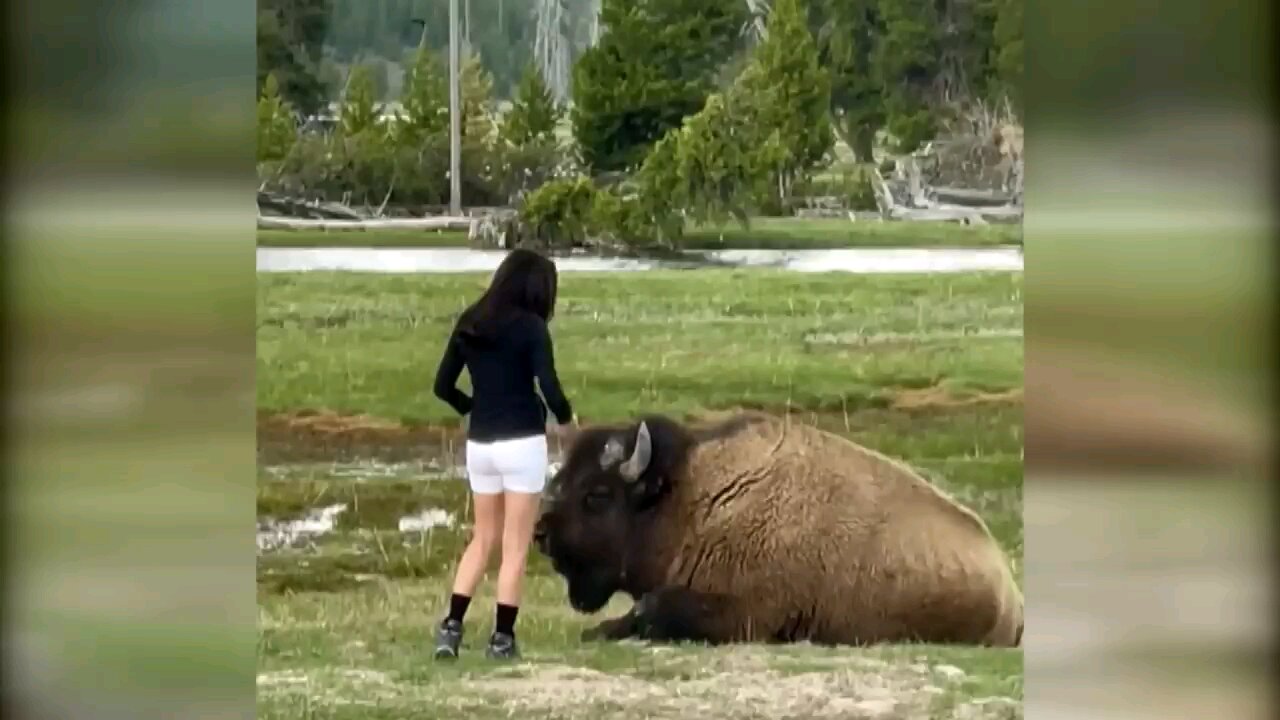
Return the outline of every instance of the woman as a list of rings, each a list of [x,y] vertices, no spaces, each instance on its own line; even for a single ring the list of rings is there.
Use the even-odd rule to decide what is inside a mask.
[[[514,631],[527,555],[537,517],[548,464],[546,406],[562,426],[576,421],[570,405],[563,393],[556,372],[548,323],[553,316],[557,290],[557,270],[552,260],[528,250],[516,248],[505,257],[483,295],[461,314],[446,347],[434,384],[434,393],[468,419],[465,464],[473,497],[474,533],[457,567],[448,614],[437,631],[435,657],[457,658],[462,637],[464,615],[495,547],[501,545],[501,563],[498,577],[496,623],[486,653],[491,658],[518,657]],[[456,384],[464,365],[470,373],[473,398],[458,390]],[[534,390],[535,377],[547,406]]]

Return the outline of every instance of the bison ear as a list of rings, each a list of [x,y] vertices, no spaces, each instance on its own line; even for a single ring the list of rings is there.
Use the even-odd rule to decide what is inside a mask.
[[[639,426],[637,433],[635,447],[631,457],[618,469],[624,480],[630,483],[636,481],[649,466],[652,454],[652,445],[650,433],[646,423],[642,421]]]

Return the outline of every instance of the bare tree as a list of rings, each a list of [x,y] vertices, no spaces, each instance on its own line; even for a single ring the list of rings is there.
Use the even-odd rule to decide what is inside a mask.
[[[564,103],[569,100],[571,92],[571,67],[578,54],[595,45],[604,29],[600,21],[601,0],[535,0],[532,10],[535,27],[534,60],[546,83],[558,102]]]
[[[743,28],[743,34],[751,38],[753,42],[762,42],[767,35],[767,20],[771,8],[768,0],[745,0],[748,11],[750,17]]]
[[[546,83],[558,102],[567,102],[571,83],[570,73],[572,54],[572,32],[571,15],[568,0],[537,0],[533,7],[535,26],[534,60]]]

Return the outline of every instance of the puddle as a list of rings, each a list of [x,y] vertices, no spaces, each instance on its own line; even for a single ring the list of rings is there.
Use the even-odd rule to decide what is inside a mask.
[[[347,504],[337,504],[313,511],[301,519],[283,522],[269,520],[259,521],[256,536],[257,547],[259,551],[272,550],[290,546],[302,538],[326,534],[334,530],[337,517],[347,509]]]
[[[626,258],[591,255],[556,256],[555,261],[560,271],[629,272],[665,269],[693,269],[719,266],[738,267],[767,267],[798,272],[895,273],[927,273],[1023,270],[1023,253],[1018,247],[990,248],[870,248],[791,250],[747,249],[689,253],[685,259]],[[460,248],[327,248],[257,248],[257,268],[259,272],[344,271],[437,274],[494,271],[507,251]]]
[[[452,527],[455,522],[454,516],[450,513],[441,509],[434,508],[425,510],[417,514],[400,518],[398,526],[400,532],[424,532],[437,527]]]

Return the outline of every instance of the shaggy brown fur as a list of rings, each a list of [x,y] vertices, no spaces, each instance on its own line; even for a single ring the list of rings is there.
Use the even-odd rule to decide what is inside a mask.
[[[562,498],[540,524],[540,543],[574,590],[575,577],[591,576],[591,582],[607,585],[608,563],[620,562],[615,589],[631,593],[639,602],[627,616],[605,622],[588,636],[707,640],[713,642],[811,640],[818,643],[847,644],[905,641],[1014,646],[1020,643],[1024,600],[1011,575],[1008,562],[981,519],[901,463],[835,435],[790,420],[746,412],[685,428],[659,417],[646,420],[653,438],[652,458],[638,483],[619,480],[598,463],[588,470],[606,436],[628,438],[627,453],[634,452],[637,426],[605,429],[579,438],[557,480]],[[593,486],[601,497],[610,483],[657,488],[647,503],[588,518],[578,507],[578,498]],[[602,603],[574,601],[581,610]]]

